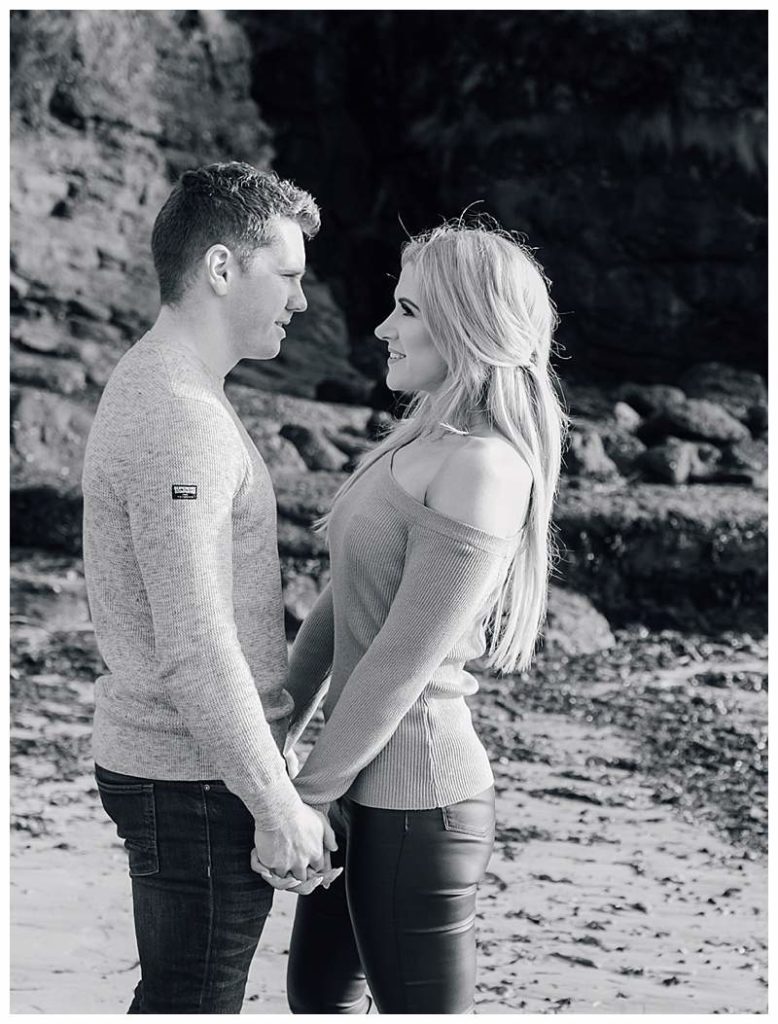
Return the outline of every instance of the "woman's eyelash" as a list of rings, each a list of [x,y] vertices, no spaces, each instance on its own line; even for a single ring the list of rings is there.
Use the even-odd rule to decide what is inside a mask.
[[[408,307],[403,304],[399,304],[402,311],[403,315],[412,317],[414,315],[412,310]]]

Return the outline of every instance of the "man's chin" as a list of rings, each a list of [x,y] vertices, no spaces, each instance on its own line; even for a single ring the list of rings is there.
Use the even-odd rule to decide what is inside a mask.
[[[269,360],[275,358],[279,355],[281,348],[280,341],[274,340],[265,343],[244,354],[241,358],[252,360]]]

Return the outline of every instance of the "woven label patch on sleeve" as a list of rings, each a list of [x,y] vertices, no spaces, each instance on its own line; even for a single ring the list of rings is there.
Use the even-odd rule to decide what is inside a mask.
[[[172,499],[193,500],[197,498],[197,485],[189,484],[172,484]]]

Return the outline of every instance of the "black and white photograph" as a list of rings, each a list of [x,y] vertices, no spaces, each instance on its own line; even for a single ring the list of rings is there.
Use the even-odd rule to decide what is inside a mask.
[[[9,1000],[11,1014],[230,1014],[757,1015],[768,1013],[768,9],[419,9],[22,9],[9,10],[10,558]]]

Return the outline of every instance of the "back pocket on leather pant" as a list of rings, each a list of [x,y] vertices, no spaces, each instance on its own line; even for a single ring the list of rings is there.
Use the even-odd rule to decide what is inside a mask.
[[[130,878],[155,874],[159,871],[159,867],[154,786],[152,782],[136,782],[120,783],[101,780],[98,775],[96,780],[101,801],[106,812],[116,825],[118,835],[123,841],[128,854]]]
[[[494,789],[492,787],[472,798],[450,805],[441,808],[444,829],[449,832],[454,832],[483,839],[492,838],[494,834],[495,822]]]

